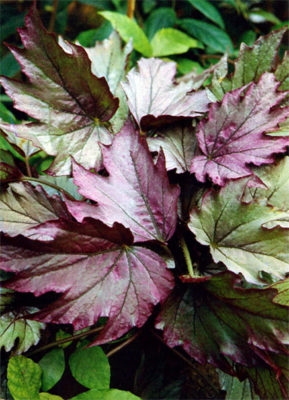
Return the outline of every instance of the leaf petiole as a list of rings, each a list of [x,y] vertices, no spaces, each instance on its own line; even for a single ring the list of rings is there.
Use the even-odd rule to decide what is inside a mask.
[[[193,278],[199,277],[199,275],[195,264],[193,264],[191,259],[189,250],[187,245],[183,237],[180,239],[180,243],[183,253],[186,263],[189,275]]]

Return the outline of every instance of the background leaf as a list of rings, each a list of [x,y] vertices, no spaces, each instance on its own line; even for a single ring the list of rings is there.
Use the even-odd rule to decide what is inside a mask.
[[[96,347],[84,348],[79,348],[70,356],[69,360],[69,364],[71,372],[73,376],[79,383],[88,388],[93,389],[108,389],[110,386],[110,366],[107,358],[101,347],[94,346]]]
[[[162,57],[174,54],[181,54],[187,52],[191,48],[202,48],[202,45],[197,40],[190,37],[182,32],[172,28],[164,28],[157,31],[151,41],[152,53],[153,57]]]
[[[216,7],[210,2],[206,0],[188,0],[190,4],[209,19],[218,25],[223,29],[225,28],[224,22],[222,17],[220,13]]]
[[[142,54],[147,57],[151,57],[152,51],[151,46],[148,39],[143,31],[136,22],[132,20],[125,15],[115,12],[108,11],[104,11],[99,13],[101,15],[105,18],[110,21],[113,26],[118,32],[124,41],[127,42],[132,38],[133,42],[133,47]]]
[[[14,356],[9,361],[7,373],[8,377],[8,387],[14,399],[15,400],[22,400],[26,399],[33,400],[39,400],[39,392],[41,385],[41,369],[38,364],[37,364],[30,359],[23,356]]]
[[[196,38],[209,47],[210,52],[218,52],[223,53],[227,52],[232,53],[233,51],[233,45],[229,35],[220,29],[211,24],[205,22],[190,18],[186,18],[179,20],[179,25],[182,29],[186,30],[189,34]]]
[[[64,372],[65,368],[65,363],[64,352],[62,348],[57,348],[59,349],[54,349],[44,355],[39,362],[39,366],[41,367],[42,371],[42,390],[46,391],[51,389],[61,378]]]
[[[153,11],[149,16],[145,22],[145,31],[149,40],[151,41],[151,40],[157,31],[161,30],[163,28],[170,28],[174,26],[176,22],[176,15],[175,11],[171,8],[167,7],[160,7]]]

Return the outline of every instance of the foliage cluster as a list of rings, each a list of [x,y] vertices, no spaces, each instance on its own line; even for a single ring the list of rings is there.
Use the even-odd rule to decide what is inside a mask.
[[[219,9],[204,0],[193,1],[197,10],[216,25],[184,16],[180,19],[171,7],[154,8],[155,1],[144,1],[143,14],[150,13],[142,30],[138,24],[121,13],[123,2],[112,1],[117,10],[100,13],[116,30],[101,42],[98,34],[112,28],[105,21],[98,29],[80,34],[78,44],[58,38],[45,29],[34,6],[25,17],[25,27],[18,30],[23,46],[8,46],[21,68],[22,80],[4,76],[0,80],[20,116],[27,114],[26,121],[19,121],[9,109],[1,105],[0,222],[2,249],[0,257],[2,286],[1,295],[0,346],[11,353],[7,374],[9,394],[14,399],[61,399],[48,392],[62,377],[68,359],[69,372],[82,387],[72,399],[138,399],[134,394],[110,388],[110,368],[107,358],[100,345],[121,347],[135,339],[148,327],[171,348],[178,346],[192,359],[203,365],[209,364],[218,370],[221,387],[230,399],[241,393],[252,399],[287,398],[288,394],[289,216],[289,158],[287,154],[289,143],[289,52],[279,52],[286,26],[260,38],[250,47],[242,43],[237,60],[232,61],[236,54]],[[207,55],[229,52],[207,69],[177,54],[187,53],[199,58],[205,46]],[[32,346],[36,346],[34,353],[54,347],[39,360],[21,356]],[[213,32],[224,41],[211,43],[201,29]],[[240,11],[249,17],[254,10],[244,7]],[[176,56],[175,60],[156,57]],[[160,19],[167,23],[158,29]],[[42,347],[36,347],[42,336]]]

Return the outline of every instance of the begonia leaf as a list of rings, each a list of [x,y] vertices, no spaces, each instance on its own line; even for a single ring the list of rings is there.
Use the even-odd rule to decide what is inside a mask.
[[[191,89],[190,84],[181,83],[176,85],[173,80],[176,74],[176,64],[173,62],[167,62],[157,59],[141,59],[138,63],[138,72],[135,67],[127,74],[127,81],[122,84],[128,100],[128,106],[139,126],[145,130],[152,125],[154,126],[169,122],[172,122],[180,118],[202,116],[208,109],[209,100],[205,91],[188,93]]]
[[[257,82],[263,73],[272,71],[276,68],[278,60],[278,50],[286,28],[279,29],[281,30],[276,30],[265,36],[259,38],[252,47],[249,47],[243,43],[240,49],[239,56],[235,64],[235,70],[232,77],[232,89],[237,89],[253,81]]]
[[[242,198],[248,179],[242,179],[228,184],[218,192],[210,191],[204,196],[200,209],[192,209],[190,216],[189,229],[196,235],[196,239],[202,244],[210,246],[211,253],[215,262],[223,262],[228,269],[236,273],[242,273],[247,281],[260,285],[259,272],[264,271],[272,276],[275,280],[282,279],[289,271],[289,237],[287,229],[281,229],[279,223],[280,219],[289,217],[289,212],[262,202],[253,201],[248,204],[242,203]],[[276,229],[267,229],[270,225]],[[272,193],[268,189],[268,196]]]
[[[61,217],[71,219],[64,202],[60,201],[59,197],[48,197],[43,189],[39,185],[35,188],[27,182],[10,183],[8,190],[0,192],[0,230],[12,237],[21,234],[30,238],[32,234],[29,231],[31,227],[35,227],[41,223],[51,220],[56,220]]]
[[[152,152],[159,152],[162,147],[164,153],[166,162],[166,169],[171,170],[175,169],[177,173],[183,173],[190,170],[191,161],[195,153],[197,145],[195,130],[192,126],[179,124],[171,127],[165,128],[155,137],[151,137],[147,138],[149,147]]]
[[[74,183],[79,187],[79,191],[83,196],[97,202],[97,206],[81,202],[66,202],[70,212],[80,222],[86,217],[92,217],[98,219],[111,226],[116,221],[130,229],[134,236],[135,241],[143,241],[158,240],[163,242],[169,239],[173,234],[176,226],[178,187],[169,184],[165,166],[165,161],[162,151],[155,166],[145,139],[136,132],[131,122],[127,121],[120,133],[115,136],[111,147],[103,147],[103,162],[109,176],[105,177],[88,171],[75,163],[73,169]]]
[[[122,50],[120,38],[116,32],[112,32],[112,34],[106,39],[101,42],[96,42],[94,46],[89,48],[84,48],[91,62],[91,70],[98,78],[105,77],[111,91],[114,95],[121,81],[125,76],[125,69],[128,61],[128,57],[132,50],[132,45],[130,41]]]
[[[264,133],[273,129],[289,115],[289,108],[282,108],[277,106],[287,94],[277,91],[279,84],[275,79],[273,74],[264,73],[257,84],[251,83],[245,93],[246,86],[226,94],[221,103],[215,103],[211,105],[208,120],[203,119],[200,123],[197,133],[198,142],[202,154],[193,158],[191,170],[201,182],[205,181],[207,174],[214,183],[223,186],[228,179],[235,179],[250,175],[252,171],[248,165],[250,163],[257,165],[266,164],[274,162],[273,154],[283,152],[289,144],[289,140],[285,137],[278,138],[265,136]]]
[[[34,228],[38,235],[51,239],[46,242],[34,241],[22,237],[7,239],[3,239],[0,260],[2,269],[13,272],[17,275],[3,285],[22,292],[31,292],[38,296],[44,293],[52,291],[63,294],[48,307],[38,312],[33,318],[39,321],[57,323],[71,323],[77,331],[98,322],[99,317],[107,317],[108,321],[93,344],[100,344],[120,337],[133,327],[141,327],[146,321],[152,312],[155,305],[167,297],[174,285],[172,275],[167,269],[165,260],[152,250],[132,245],[133,239],[131,232],[116,222],[111,228],[98,221],[88,219],[81,224],[74,222],[68,222],[64,220],[47,222]]]
[[[258,82],[259,79],[264,72],[273,72],[277,66],[278,56],[278,50],[283,36],[286,29],[275,30],[268,35],[259,37],[257,41],[250,47],[243,43],[241,45],[238,59],[235,61],[233,74],[228,77],[228,68],[224,69],[222,76],[214,76],[211,84],[209,88],[217,98],[217,99],[221,101],[226,92],[239,88],[251,82]],[[282,75],[286,72],[284,70],[285,64],[281,71],[280,69],[278,73]],[[279,81],[282,82],[283,79]]]
[[[124,78],[129,55],[133,50],[131,41],[122,49],[120,38],[116,32],[112,32],[109,38],[101,42],[97,42],[93,48],[85,48],[86,51],[91,61],[91,67],[93,74],[100,78],[101,77],[105,77],[111,91],[115,96],[119,98],[119,108],[111,119],[110,122],[114,132],[118,132],[122,127],[128,116],[128,108],[125,95],[121,85],[121,82]]]
[[[281,83],[279,89],[280,90],[289,90],[289,51],[286,51],[284,55],[282,61],[277,67],[275,73],[276,79]]]
[[[27,314],[35,313],[38,309],[30,307],[27,307],[20,313],[16,315],[12,312],[8,312],[1,315],[0,320],[0,350],[3,346],[7,353],[13,348],[17,341],[16,349],[14,350],[14,354],[20,354],[27,351],[31,346],[35,345],[39,342],[40,338],[40,331],[45,328],[45,324],[35,321],[27,319]]]
[[[209,280],[196,286],[196,284],[187,284],[187,289],[172,293],[164,304],[156,324],[157,329],[163,329],[165,342],[171,347],[180,345],[195,359],[202,364],[209,363],[231,374],[234,372],[228,358],[242,365],[252,367],[261,362],[260,355],[270,352],[274,353],[287,354],[286,345],[289,339],[288,330],[288,308],[272,303],[276,290],[270,288],[260,289],[245,289],[238,286],[241,278],[230,272],[226,272],[212,276]]]
[[[275,303],[284,305],[289,306],[289,278],[286,279],[281,281],[279,281],[272,285],[273,288],[277,289],[278,293],[274,298],[273,300]]]
[[[36,123],[13,125],[9,128],[5,127],[19,136],[32,140],[34,145],[43,149],[50,155],[57,156],[50,170],[51,173],[62,175],[70,175],[71,155],[80,163],[89,168],[99,168],[101,164],[99,146],[97,142],[110,143],[110,134],[104,124],[112,117],[118,106],[118,99],[113,97],[104,78],[98,78],[92,74],[88,57],[84,49],[79,46],[70,44],[71,54],[65,52],[58,44],[54,35],[47,32],[43,26],[36,10],[33,7],[26,17],[26,27],[18,30],[24,45],[23,49],[10,46],[11,51],[22,66],[22,71],[28,78],[29,82],[22,82],[2,77],[1,82],[7,93],[14,101],[14,106],[40,122]]]

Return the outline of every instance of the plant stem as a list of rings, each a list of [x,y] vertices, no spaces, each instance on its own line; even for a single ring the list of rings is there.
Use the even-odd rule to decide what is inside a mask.
[[[24,161],[25,159],[25,164],[27,173],[29,177],[33,177],[32,176],[31,170],[29,162],[29,157],[27,156],[25,156]]]
[[[125,341],[120,344],[106,354],[107,357],[109,357],[113,355],[123,348],[125,347],[132,342],[140,335],[141,331],[140,329],[138,332],[129,338]]]
[[[73,335],[70,337],[58,340],[43,346],[33,351],[28,353],[26,356],[28,356],[28,357],[33,355],[51,348],[68,342],[73,341],[92,334],[100,331],[104,328],[101,326],[102,327],[97,327],[85,332],[75,335]]]
[[[53,32],[54,30],[55,23],[57,11],[58,5],[58,0],[53,0],[53,7],[50,20],[49,23],[48,32]]]
[[[135,0],[128,0],[127,15],[130,19],[132,19],[134,15],[135,7]]]
[[[201,60],[204,61],[202,60],[213,58],[211,59],[216,59],[220,60],[222,57],[222,56],[207,54],[202,54],[204,55],[200,55]],[[228,58],[227,62],[233,65],[234,65],[234,61],[232,61],[232,60]]]
[[[183,252],[186,263],[188,270],[189,275],[193,278],[197,276],[197,274],[195,273],[193,265],[191,259],[190,255],[189,250],[185,241],[183,237],[180,240],[181,247]]]
[[[20,181],[33,181],[38,183],[41,184],[49,186],[60,192],[61,192],[70,200],[75,200],[75,198],[69,193],[64,189],[54,184],[38,178],[36,178],[29,176],[25,176],[21,178]]]
[[[220,391],[216,388],[198,368],[188,359],[181,353],[177,350],[173,348],[167,346],[167,345],[164,341],[157,333],[152,330],[151,329],[151,333],[163,344],[170,350],[180,358],[192,369],[200,376],[201,376],[204,381],[207,384],[213,389],[215,394],[218,395]]]

